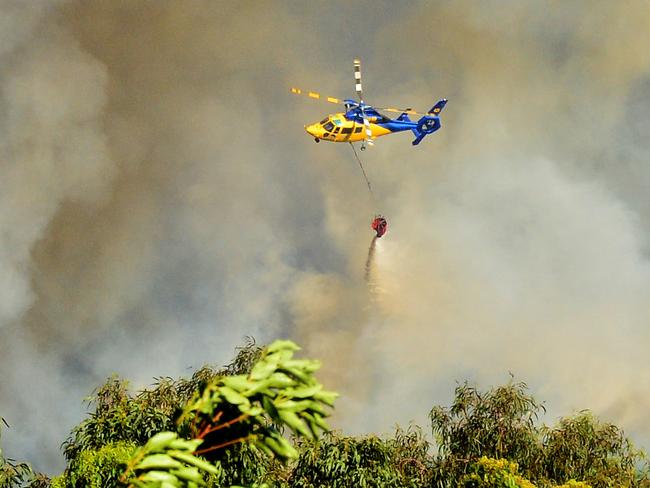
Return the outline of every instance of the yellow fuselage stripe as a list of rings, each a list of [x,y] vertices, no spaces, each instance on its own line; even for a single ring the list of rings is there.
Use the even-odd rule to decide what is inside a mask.
[[[323,140],[326,140],[334,142],[357,142],[361,141],[365,139],[365,133],[363,129],[363,124],[355,124],[350,126],[354,128],[361,127],[362,131],[358,133],[344,134],[339,133],[337,134],[332,134],[328,137],[323,137]],[[391,131],[385,128],[375,124],[370,123],[370,128],[372,135],[373,139],[381,136],[386,135],[391,133]]]
[[[358,123],[345,119],[342,114],[337,114],[342,121],[341,125],[336,126],[340,129],[338,134],[332,133],[328,136],[321,139],[334,142],[358,142],[365,139],[365,132],[363,123]],[[370,123],[370,128],[373,139],[379,137],[392,133],[389,129],[373,123]],[[353,132],[349,134],[342,134],[341,131],[344,128],[352,128]],[[353,130],[361,128],[361,132],[356,132]]]

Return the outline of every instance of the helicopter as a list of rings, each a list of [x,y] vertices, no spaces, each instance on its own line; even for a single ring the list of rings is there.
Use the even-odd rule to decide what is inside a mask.
[[[345,105],[345,112],[338,113],[329,115],[320,122],[304,126],[307,133],[313,137],[316,143],[321,141],[338,142],[361,142],[361,150],[365,150],[367,145],[373,145],[373,141],[378,137],[386,135],[409,130],[413,132],[415,139],[411,142],[414,146],[419,144],[424,137],[440,129],[441,124],[439,115],[447,103],[447,99],[440,99],[427,113],[414,111],[410,108],[400,109],[385,107],[374,107],[365,103],[363,99],[361,75],[361,63],[359,59],[354,59],[354,65],[355,85],[358,101],[353,99],[343,99],[321,96],[320,92],[304,91],[298,88],[291,88],[291,93],[298,95],[305,95],[310,98]],[[381,114],[378,110],[401,114],[394,120]],[[422,117],[416,121],[410,120],[409,115],[418,115]]]

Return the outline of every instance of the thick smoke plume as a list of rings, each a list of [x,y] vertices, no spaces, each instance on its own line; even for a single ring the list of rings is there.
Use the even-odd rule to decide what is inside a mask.
[[[336,423],[351,432],[388,431],[395,422],[422,421],[432,404],[449,402],[455,380],[471,379],[485,386],[506,381],[510,370],[550,406],[550,418],[586,407],[621,425],[643,445],[650,443],[647,421],[650,270],[648,258],[650,62],[650,10],[645,2],[455,2],[319,4],[201,1],[7,1],[0,4],[0,304],[1,413],[13,427],[2,436],[12,457],[32,459],[39,469],[56,470],[63,464],[57,447],[83,415],[81,399],[113,371],[130,378],[137,389],[157,375],[183,375],[204,362],[225,363],[246,334],[263,341],[290,336],[324,362],[323,382],[342,393]],[[368,102],[428,109],[439,97],[449,98],[441,130],[413,148],[406,133],[381,139],[363,155],[379,204],[371,202],[349,147],[311,142],[301,127],[337,109],[289,96],[288,87],[299,86],[339,97],[353,96],[352,58],[363,61],[364,95]],[[381,285],[381,299],[370,303],[364,277],[370,217],[379,209],[389,217],[392,226],[375,257],[373,276]]]

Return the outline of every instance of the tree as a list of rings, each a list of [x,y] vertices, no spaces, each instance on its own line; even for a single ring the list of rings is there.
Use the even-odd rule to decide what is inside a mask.
[[[28,463],[22,462],[18,462],[10,458],[5,457],[0,447],[0,488],[10,488],[22,486],[29,488],[47,488],[49,485],[49,478],[43,474],[34,472],[32,468]],[[0,435],[2,425],[9,427],[4,418],[0,417]]]
[[[126,466],[138,447],[135,443],[120,441],[108,443],[97,449],[82,450],[69,464],[64,475],[56,477],[51,481],[51,488],[83,487],[88,488],[118,487],[124,485],[120,480]]]
[[[160,433],[151,438],[144,447],[138,450],[129,463],[124,478],[135,487],[192,487],[204,485],[203,474],[210,475],[220,483],[222,473],[220,461],[227,447],[244,443],[254,449],[284,461],[297,458],[299,453],[282,434],[281,428],[287,428],[296,436],[316,441],[321,432],[330,430],[324,419],[329,414],[324,407],[332,407],[337,394],[324,390],[312,374],[321,367],[318,361],[293,358],[293,354],[300,348],[290,341],[276,341],[265,349],[248,374],[228,376],[216,378],[195,394],[176,423],[189,427],[193,439],[183,439],[173,432]]]
[[[196,391],[203,388],[216,378],[226,376],[247,373],[261,353],[262,349],[249,339],[245,345],[237,349],[237,354],[234,360],[223,368],[218,369],[207,365],[198,370],[188,379],[157,378],[153,388],[143,390],[134,396],[129,393],[128,382],[115,376],[110,378],[87,399],[89,407],[95,407],[90,417],[74,428],[70,436],[64,443],[64,453],[68,462],[73,462],[81,451],[98,449],[109,444],[120,442],[126,442],[142,445],[155,433],[177,428],[176,420]]]
[[[587,411],[560,420],[553,428],[537,423],[544,406],[528,394],[526,384],[513,382],[483,392],[465,383],[458,386],[451,407],[436,406],[429,412],[438,452],[432,453],[418,426],[398,430],[393,437],[364,436],[352,437],[330,432],[325,421],[337,394],[325,391],[314,376],[320,365],[317,361],[293,358],[298,347],[290,341],[278,341],[263,349],[251,341],[238,350],[235,360],[224,368],[203,367],[188,379],[158,378],[154,386],[136,394],[130,393],[127,382],[113,376],[88,399],[95,411],[75,428],[63,446],[67,462],[65,472],[51,480],[32,471],[29,465],[5,458],[0,450],[0,488],[88,488],[111,487],[172,488],[217,487],[238,485],[281,488],[294,488],[363,486],[497,488],[594,488],[617,486],[650,488],[650,468],[644,455],[636,450],[618,427],[600,421]]]
[[[398,429],[393,439],[382,439],[376,436],[356,437],[345,437],[338,434],[330,433],[317,442],[306,442],[300,445],[300,456],[293,466],[288,485],[297,488],[314,488],[325,486],[333,488],[360,487],[410,487],[427,486],[430,481],[431,459],[427,452],[429,445],[418,428],[414,427],[406,431]]]
[[[477,462],[472,464],[470,469],[470,473],[463,476],[460,485],[464,488],[536,488],[531,482],[519,475],[517,463],[509,461],[506,459],[494,459],[483,456]]]
[[[246,373],[260,356],[263,349],[250,338],[244,346],[237,348],[237,355],[231,363],[222,368],[205,366],[198,370],[188,379],[157,378],[153,387],[132,395],[125,380],[112,376],[87,399],[88,403],[94,410],[89,417],[74,428],[70,436],[64,443],[64,452],[67,462],[65,473],[53,480],[53,486],[70,487],[92,487],[95,480],[104,477],[104,482],[119,486],[119,476],[115,476],[116,471],[122,473],[136,448],[143,445],[157,432],[178,430],[183,435],[185,426],[177,424],[177,419],[196,391],[201,390],[217,377]],[[232,454],[226,462],[235,463]]]
[[[544,473],[547,478],[555,480],[563,480],[576,479],[583,480],[595,488],[615,486],[631,486],[641,481],[643,475],[637,472],[637,465],[643,462],[643,454],[634,448],[631,443],[617,426],[599,421],[588,411],[584,411],[574,416],[561,419],[556,428],[542,428],[544,459]]]
[[[466,383],[458,386],[455,391],[455,400],[450,408],[435,406],[430,413],[433,433],[439,450],[435,477],[438,486],[448,486],[449,479],[455,487],[468,472],[471,464],[484,456],[489,458],[515,460],[523,472],[537,472],[542,456],[538,432],[535,425],[540,412],[544,412],[544,406],[526,393],[527,386],[523,383],[511,383],[489,390],[484,393]]]
[[[586,410],[573,417],[560,419],[558,425],[552,428],[537,424],[539,413],[544,411],[544,407],[528,394],[525,383],[511,383],[482,392],[465,384],[457,386],[455,399],[450,408],[436,406],[429,412],[438,447],[433,477],[436,486],[501,486],[525,486],[527,482],[539,486],[591,486],[595,488],[618,486],[649,486],[647,460],[643,453],[635,449],[619,428],[611,424],[602,423]]]
[[[30,479],[33,475],[31,467],[26,463],[18,463],[14,460],[5,457],[0,447],[0,488],[9,488],[13,486],[16,486]],[[9,427],[4,418],[0,417],[0,432],[1,430],[1,424],[3,424],[7,427]]]

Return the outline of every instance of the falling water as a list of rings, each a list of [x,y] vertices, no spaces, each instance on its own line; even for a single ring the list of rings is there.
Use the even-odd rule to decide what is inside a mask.
[[[365,279],[368,284],[371,284],[370,281],[373,265],[376,243],[378,237],[375,235],[372,240],[370,246],[368,250],[368,254],[365,266]]]

